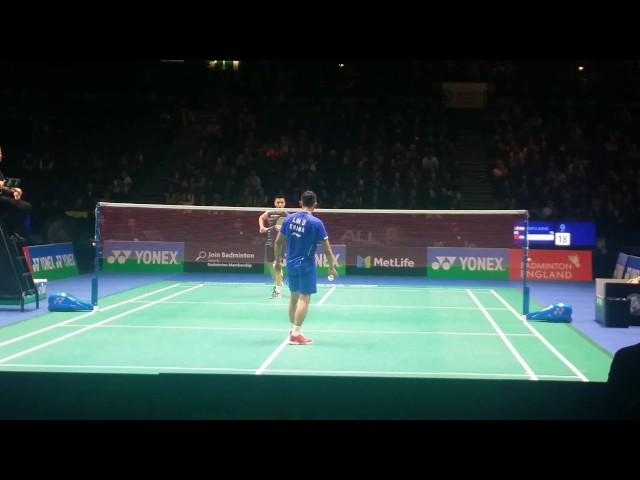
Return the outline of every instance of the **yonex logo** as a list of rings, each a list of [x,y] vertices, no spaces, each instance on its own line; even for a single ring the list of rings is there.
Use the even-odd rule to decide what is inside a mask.
[[[356,266],[359,268],[364,268],[368,269],[371,268],[371,256],[362,257],[358,255],[356,261],[357,259]]]
[[[57,305],[64,303],[66,298],[66,294],[62,293],[59,295],[53,295],[49,297],[50,303]]]
[[[135,255],[137,264],[174,265],[178,264],[178,251],[170,251],[128,250],[112,250],[112,255],[107,256],[107,261],[110,265],[116,263],[123,264],[130,258],[133,252]]]
[[[554,309],[554,315],[557,316],[561,316],[565,313],[566,309],[563,305],[564,304],[558,304]]]
[[[462,271],[504,271],[503,258],[497,257],[454,256],[436,256],[431,265],[433,270],[437,270],[441,269],[445,271],[449,271],[458,258],[459,260]]]
[[[107,262],[110,264],[118,263],[123,265],[130,256],[132,252],[131,250],[113,250],[111,255],[107,256]]]
[[[316,253],[315,256],[315,265],[318,267],[328,267],[329,265],[328,257],[323,253]],[[335,258],[336,262],[335,266],[337,267],[339,264],[340,254],[338,253],[334,253]]]
[[[432,262],[431,266],[433,270],[438,270],[441,268],[446,271],[448,271],[454,263],[457,257],[453,256],[436,256],[434,262]]]

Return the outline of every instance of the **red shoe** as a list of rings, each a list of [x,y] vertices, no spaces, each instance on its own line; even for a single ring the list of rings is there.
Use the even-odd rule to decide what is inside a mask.
[[[312,340],[305,337],[302,334],[294,335],[291,334],[289,337],[289,344],[292,345],[307,345],[312,343]]]

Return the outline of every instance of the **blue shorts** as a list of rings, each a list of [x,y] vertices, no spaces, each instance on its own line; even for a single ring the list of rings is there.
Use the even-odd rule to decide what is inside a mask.
[[[290,266],[287,267],[287,277],[289,288],[292,293],[300,293],[308,295],[317,293],[316,280],[316,274],[315,265],[303,265],[294,267]]]

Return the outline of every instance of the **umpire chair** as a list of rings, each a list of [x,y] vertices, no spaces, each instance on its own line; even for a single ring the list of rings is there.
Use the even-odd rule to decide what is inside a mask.
[[[9,235],[6,227],[0,218],[0,300],[12,300],[20,302],[21,311],[24,311],[25,300],[27,296],[34,295],[36,302],[36,309],[39,309],[39,295],[26,259],[22,249],[22,243],[14,235]]]

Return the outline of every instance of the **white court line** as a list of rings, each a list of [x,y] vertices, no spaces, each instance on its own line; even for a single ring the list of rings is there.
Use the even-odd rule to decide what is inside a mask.
[[[319,282],[318,286],[325,286],[329,287],[331,286],[346,287],[369,288],[374,287],[376,288],[398,292],[413,292],[436,291],[453,291],[466,292],[465,288],[436,287],[400,287],[384,285],[355,284],[320,284]],[[489,292],[490,288],[485,287],[483,288],[474,288],[475,291]]]
[[[438,331],[397,331],[375,330],[344,330],[322,329],[304,329],[310,333],[332,333],[343,334],[402,335],[460,335],[483,336],[497,336],[497,333],[485,332],[460,332]],[[96,328],[127,328],[150,329],[200,330],[205,331],[240,331],[244,332],[248,331],[265,332],[282,332],[284,328],[262,328],[240,327],[218,327],[196,326],[177,326],[155,325],[102,325]],[[75,324],[60,326],[68,328],[79,328],[92,325]],[[508,336],[534,336],[533,334],[525,333],[504,334]]]
[[[589,381],[585,375],[567,359],[544,337],[527,321],[510,305],[495,291],[491,289],[491,291],[518,319],[522,321],[527,328],[558,358],[577,376],[584,382],[588,382]]]
[[[259,375],[263,373],[266,369],[275,359],[282,351],[287,345],[289,341],[289,335],[288,335],[279,346],[271,354],[262,364],[256,371],[254,375]],[[336,287],[334,285],[322,298],[316,305],[322,305],[327,298],[335,291]]]
[[[515,357],[527,373],[531,380],[538,380],[538,378],[531,368],[518,352],[508,339],[504,333],[497,324],[486,309],[482,305],[471,291],[467,289],[467,292],[482,311],[485,317],[493,327],[496,330],[507,347]]]
[[[201,284],[208,287],[211,286],[222,286],[235,285],[258,286],[262,287],[269,286],[274,286],[270,283],[250,282],[181,282],[182,285],[189,285],[195,283]]]
[[[198,285],[175,293],[151,303],[142,305],[131,310],[129,310],[96,323],[54,339],[0,359],[0,364],[26,354],[43,348],[84,332],[93,328],[95,328],[110,321],[117,319],[135,312],[149,307],[166,299],[175,297],[176,296],[201,287],[201,285]]]
[[[360,374],[365,375],[399,375],[422,376],[458,376],[462,375],[467,376],[494,377],[517,377],[530,378],[528,374],[515,373],[511,374],[505,373],[487,373],[465,372],[426,372],[404,371],[371,371],[349,370],[342,371],[340,370],[306,370],[284,369],[271,369],[268,373],[288,373],[311,374],[347,374],[356,375]],[[574,376],[540,375],[540,377],[561,378],[577,378]]]
[[[281,352],[287,345],[289,341],[289,335],[283,340],[283,341],[262,364],[255,372],[255,375],[261,375],[264,371],[273,361]]]
[[[497,377],[518,377],[529,378],[526,374],[515,373],[511,374],[505,373],[449,372],[421,372],[389,371],[331,370],[306,370],[284,369],[271,369],[268,373],[297,373],[302,375],[307,374],[326,374],[373,375],[388,375],[435,376],[462,376]],[[146,366],[110,365],[82,365],[38,364],[4,364],[0,365],[0,370],[7,368],[60,368],[77,369],[81,368],[90,369],[100,369],[155,370],[181,370],[185,371],[238,372],[253,372],[255,369],[239,368],[209,367],[190,367]],[[540,378],[578,378],[571,375],[539,375]]]
[[[318,283],[317,286],[322,287],[342,287],[373,288],[377,288],[389,290],[400,291],[458,291],[465,292],[466,288],[434,287],[405,287],[389,285],[367,284],[352,284],[330,283]],[[206,286],[224,287],[229,285],[259,287],[272,286],[272,283],[246,282],[197,282]],[[486,287],[473,287],[474,291],[490,292],[490,288]],[[180,285],[186,286],[191,285],[196,282],[180,282]]]
[[[94,315],[98,312],[103,312],[128,303],[133,303],[140,299],[156,293],[158,293],[168,289],[177,287],[181,284],[177,283],[147,293],[133,298],[133,299],[123,301],[98,310],[94,310],[90,312],[76,316],[72,318],[34,331],[2,342],[0,342],[0,347],[14,343],[18,341],[63,325]]]
[[[175,370],[198,371],[208,371],[217,372],[228,371],[249,372],[253,372],[254,368],[235,368],[213,367],[181,367],[159,366],[133,366],[111,365],[70,365],[48,364],[0,364],[0,369],[5,367],[20,368],[30,367],[37,368],[84,368],[107,369],[134,369],[139,370]]]
[[[321,299],[316,305],[319,305],[317,306],[324,304],[324,303],[331,294],[335,291],[336,287],[334,285]]]
[[[338,307],[369,308],[373,308],[377,309],[384,308],[411,309],[445,309],[470,310],[477,311],[478,307],[443,306],[425,305],[382,305],[368,304],[364,305],[352,304],[338,304],[332,303],[325,306]],[[288,306],[288,304],[276,302],[230,302],[186,301],[169,301],[162,304],[191,304],[214,305],[242,305],[255,306],[278,307]],[[508,311],[508,309],[503,307],[484,307],[488,310]],[[145,303],[150,301],[138,300],[130,303]],[[326,298],[331,291],[324,295]],[[319,302],[311,305],[319,305]]]
[[[318,286],[328,286],[335,285],[341,287],[372,288],[378,288],[391,290],[410,291],[415,291],[434,290],[441,291],[445,290],[462,291],[466,291],[466,289],[461,287],[456,288],[444,287],[407,287],[390,285],[370,284],[320,284],[319,282]],[[477,291],[487,291],[491,289],[487,287],[472,287]]]

